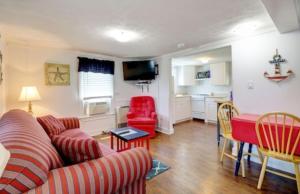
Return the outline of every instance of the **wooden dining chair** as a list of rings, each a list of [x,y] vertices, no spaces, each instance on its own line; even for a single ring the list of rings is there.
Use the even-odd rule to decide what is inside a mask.
[[[218,110],[218,119],[220,123],[221,131],[222,136],[224,137],[224,141],[220,159],[221,162],[223,162],[224,155],[236,161],[237,159],[237,157],[238,153],[235,157],[232,153],[225,152],[227,143],[231,141],[237,143],[238,147],[237,151],[238,151],[240,146],[240,142],[236,140],[232,137],[232,132],[231,119],[235,116],[239,115],[239,112],[235,106],[231,103],[225,103],[221,104]],[[242,158],[241,162],[242,170],[242,176],[245,177],[245,171],[244,162]]]
[[[264,177],[266,171],[271,173],[291,179],[296,180],[297,182],[298,193],[300,193],[300,176],[299,172],[300,154],[300,145],[299,141],[300,137],[300,118],[297,117],[291,114],[280,112],[276,112],[272,113],[268,113],[263,115],[257,120],[256,125],[256,132],[259,144],[259,148],[260,152],[264,155],[264,158],[260,175],[257,188],[261,189]],[[291,176],[283,173],[267,169],[267,165],[269,157],[272,157],[281,160],[293,163],[294,165],[296,177]],[[294,154],[297,153],[297,155]]]

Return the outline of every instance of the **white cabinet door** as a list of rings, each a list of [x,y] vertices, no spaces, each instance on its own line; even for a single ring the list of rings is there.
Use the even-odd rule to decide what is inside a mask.
[[[195,67],[193,66],[183,66],[178,68],[178,85],[181,86],[188,86],[195,85]]]
[[[217,122],[217,104],[214,99],[208,99],[206,102],[206,122]]]
[[[199,112],[204,112],[205,110],[204,104],[204,100],[193,100],[192,98],[192,111]]]
[[[229,73],[229,67],[230,69],[229,63],[218,63],[216,64],[211,64],[210,66],[210,70],[211,76],[210,81],[212,85],[229,85],[230,76]]]
[[[192,115],[191,105],[191,101],[190,97],[177,97],[175,101],[175,122],[177,122],[185,120],[191,119]]]
[[[204,100],[202,100],[192,99],[192,117],[194,118],[201,119],[205,119],[205,105]]]

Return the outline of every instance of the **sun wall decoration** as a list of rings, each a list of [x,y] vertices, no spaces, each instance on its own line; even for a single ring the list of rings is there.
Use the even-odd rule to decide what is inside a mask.
[[[66,64],[62,64],[46,63],[45,66],[45,79],[46,85],[51,85],[53,86],[58,85],[70,85],[70,65]]]

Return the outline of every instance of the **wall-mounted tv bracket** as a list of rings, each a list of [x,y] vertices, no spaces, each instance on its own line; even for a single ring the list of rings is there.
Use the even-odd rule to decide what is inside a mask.
[[[158,76],[159,75],[159,71],[158,64],[155,64],[155,75]]]
[[[148,87],[147,88],[147,92],[149,92],[149,86],[151,83],[150,79],[149,81],[138,81],[136,84],[136,86],[138,86],[142,88],[142,94],[144,91],[144,86]]]

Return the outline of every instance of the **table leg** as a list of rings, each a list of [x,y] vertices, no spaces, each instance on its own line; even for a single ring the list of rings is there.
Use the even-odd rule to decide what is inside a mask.
[[[131,149],[131,141],[128,141],[127,144],[127,149]]]
[[[254,145],[250,144],[249,143],[248,152],[249,154],[247,158],[248,165],[250,163],[251,155],[250,155],[252,152],[252,146]]]
[[[119,138],[117,138],[117,152],[121,151],[120,150],[119,145]]]
[[[114,144],[113,139],[113,134],[112,133],[110,134],[111,138],[111,149],[114,149],[113,142]]]
[[[217,123],[217,138],[218,148],[220,144],[220,124],[218,120]]]
[[[240,167],[241,161],[243,154],[244,142],[240,142],[240,146],[237,159],[236,163],[235,172],[235,176],[238,176],[239,169]]]
[[[221,138],[220,131],[220,123],[218,117],[217,120],[217,138],[218,148],[220,144],[220,136]],[[217,103],[217,112],[218,112],[220,105],[220,103]]]
[[[147,146],[146,144],[147,148],[148,152],[150,148],[149,139],[148,137],[146,140],[146,141]]]

